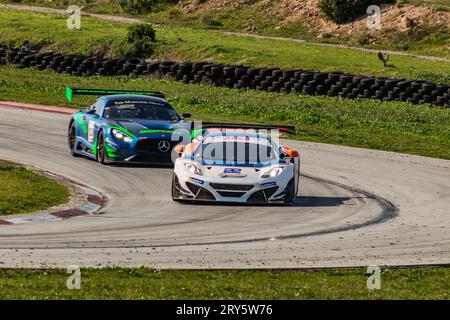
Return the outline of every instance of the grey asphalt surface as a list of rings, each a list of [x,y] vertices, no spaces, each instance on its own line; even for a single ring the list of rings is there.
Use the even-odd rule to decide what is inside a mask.
[[[89,266],[147,266],[158,268],[297,268],[441,264],[450,262],[450,161],[362,149],[295,141],[284,141],[290,146],[300,151],[303,175],[300,182],[301,195],[293,206],[239,206],[178,204],[172,201],[170,195],[172,169],[153,167],[103,166],[87,159],[71,157],[66,143],[67,115],[5,108],[0,108],[0,159],[14,161],[40,168],[85,184],[104,194],[109,199],[101,214],[53,222],[41,222],[24,225],[0,226],[0,267],[66,267],[70,265]]]

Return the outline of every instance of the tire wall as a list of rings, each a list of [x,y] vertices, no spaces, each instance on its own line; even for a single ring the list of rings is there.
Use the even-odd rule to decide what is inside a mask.
[[[240,65],[229,65],[206,62],[145,61],[139,58],[108,59],[96,56],[74,55],[63,55],[52,52],[42,52],[25,48],[15,48],[0,45],[0,64],[15,64],[22,68],[34,67],[40,70],[48,69],[77,76],[82,76],[153,75],[191,84],[197,83],[239,89],[246,89],[285,93],[295,93],[307,95],[318,95],[335,96],[352,99],[356,98],[377,99],[384,101],[404,101],[416,104],[427,103],[440,106],[449,107],[450,86],[419,80],[411,80],[353,75],[341,72],[320,72],[308,70],[288,70],[276,68],[253,68]]]

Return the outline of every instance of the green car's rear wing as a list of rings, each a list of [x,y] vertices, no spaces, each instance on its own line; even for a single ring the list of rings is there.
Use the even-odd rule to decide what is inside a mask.
[[[98,95],[96,96],[104,95],[127,94],[133,94],[140,95],[153,96],[161,98],[165,97],[164,93],[159,91],[146,91],[124,90],[117,90],[111,89],[113,90],[103,89],[88,89],[74,88],[66,87],[66,97],[70,103],[73,99],[73,95]]]

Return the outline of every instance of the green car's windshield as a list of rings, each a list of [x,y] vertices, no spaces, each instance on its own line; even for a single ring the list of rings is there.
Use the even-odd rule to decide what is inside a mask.
[[[177,113],[170,105],[151,103],[143,101],[137,102],[129,102],[117,104],[110,105],[105,107],[104,112],[102,116],[108,119],[118,120],[123,119],[143,119],[154,120],[177,121],[181,120],[180,116]]]

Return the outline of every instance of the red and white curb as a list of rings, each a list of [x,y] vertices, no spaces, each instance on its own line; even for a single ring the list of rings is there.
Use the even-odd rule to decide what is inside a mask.
[[[78,207],[70,209],[48,213],[35,214],[25,215],[19,217],[15,217],[7,218],[0,219],[0,225],[13,225],[37,222],[48,222],[57,221],[79,216],[91,215],[95,213],[102,208],[105,202],[105,198],[101,194],[94,190],[85,186],[80,185],[76,184],[78,188],[84,191],[87,197],[86,201]]]
[[[26,215],[22,215],[17,217],[0,218],[0,226],[5,225],[12,225],[36,222],[46,222],[57,221],[79,216],[92,215],[102,208],[105,203],[105,199],[99,192],[75,182],[65,179],[66,180],[75,185],[85,193],[86,197],[86,201],[78,207],[70,209],[57,211],[49,213],[39,213]],[[7,108],[23,109],[27,110],[48,112],[64,114],[71,114],[77,111],[76,110],[67,108],[21,103],[6,101],[0,101],[0,107]]]
[[[7,101],[0,101],[0,107],[7,108],[11,108],[28,110],[37,111],[49,112],[63,114],[71,114],[75,113],[78,109],[73,109],[61,107],[51,106],[36,105],[34,104],[22,103]]]

